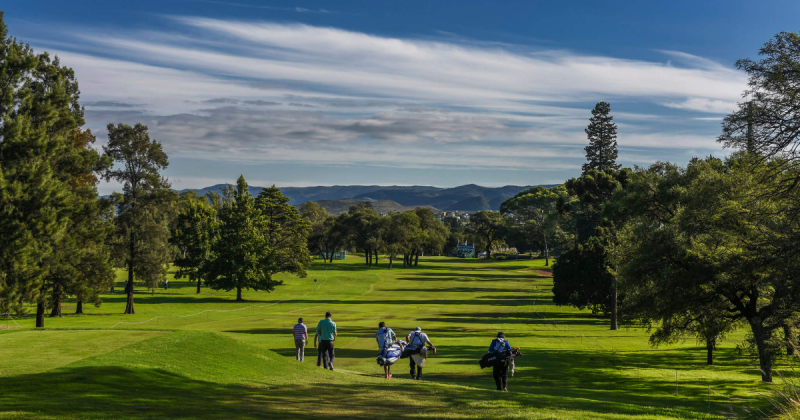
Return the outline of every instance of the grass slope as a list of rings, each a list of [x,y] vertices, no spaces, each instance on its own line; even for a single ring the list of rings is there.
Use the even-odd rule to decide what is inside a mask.
[[[544,268],[542,260],[490,262],[447,258],[422,258],[418,268],[367,268],[358,257],[327,264],[315,264],[306,279],[287,278],[273,294],[245,292],[246,303],[231,302],[234,292],[194,291],[194,285],[173,280],[169,291],[136,291],[136,315],[123,316],[124,296],[105,295],[103,307],[88,309],[88,315],[46,319],[47,331],[20,330],[0,333],[0,390],[0,418],[137,418],[148,417],[217,418],[269,417],[274,418],[370,418],[389,413],[401,417],[448,418],[614,419],[703,418],[708,410],[708,386],[723,396],[712,394],[709,419],[746,413],[743,404],[726,397],[754,399],[753,391],[762,391],[758,373],[739,357],[732,340],[721,345],[714,367],[705,367],[703,348],[693,342],[654,349],[647,345],[647,334],[639,329],[608,330],[607,320],[570,308],[553,306],[550,293],[552,279],[525,270]],[[421,382],[406,380],[408,363],[402,360],[394,368],[395,378],[387,382],[375,362],[374,330],[382,319],[401,336],[419,324],[428,333],[440,352],[429,360]],[[338,325],[336,373],[314,367],[315,351],[308,348],[306,363],[294,362],[291,326],[302,315],[311,329],[326,310],[331,310]],[[494,335],[501,329],[523,352],[507,394],[495,393],[490,371],[478,369],[477,362]],[[17,321],[26,327],[34,323],[30,316]],[[317,278],[319,287],[315,298],[312,279]],[[74,310],[74,304],[68,302],[63,311]],[[679,396],[674,394],[677,371]]]

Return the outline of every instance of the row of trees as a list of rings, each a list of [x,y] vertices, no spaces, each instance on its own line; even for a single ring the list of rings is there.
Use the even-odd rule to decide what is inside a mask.
[[[442,253],[449,236],[449,228],[438,219],[430,208],[420,207],[413,210],[393,213],[383,218],[372,207],[370,203],[364,203],[350,207],[348,211],[335,217],[314,202],[307,202],[299,206],[300,213],[307,219],[311,226],[311,233],[308,237],[308,247],[314,254],[328,255],[332,263],[334,252],[347,249],[363,251],[366,266],[378,265],[379,255],[386,255],[389,260],[388,267],[392,269],[394,258],[402,257],[404,267],[417,266],[419,257],[423,253]]]
[[[793,353],[800,319],[800,122],[800,35],[782,32],[760,50],[761,60],[740,60],[736,66],[750,74],[749,87],[737,111],[725,118],[719,142],[739,150],[724,159],[711,157],[691,160],[686,167],[660,162],[647,168],[621,169],[616,164],[616,129],[603,102],[596,107],[587,132],[590,142],[582,175],[567,182],[546,205],[552,221],[544,231],[569,233],[554,266],[554,301],[611,315],[611,328],[616,330],[618,317],[624,323],[648,327],[653,345],[694,337],[705,343],[708,364],[713,364],[713,352],[719,339],[739,327],[748,331],[743,347],[757,360],[764,382],[771,382],[774,362],[781,352]],[[521,220],[523,213],[544,221],[538,206],[525,208],[518,201],[540,202],[535,194],[523,200],[519,196],[503,205]]]
[[[30,47],[9,36],[0,11],[0,198],[0,303],[0,312],[25,313],[30,302],[36,305],[36,327],[43,327],[46,309],[51,309],[51,316],[61,316],[62,300],[71,295],[77,302],[76,313],[82,314],[84,303],[101,304],[99,296],[113,285],[116,266],[127,270],[125,314],[134,314],[134,284],[138,282],[153,288],[165,280],[171,262],[179,267],[178,277],[187,277],[215,289],[235,290],[240,301],[242,289],[271,290],[282,283],[272,277],[281,271],[303,276],[311,261],[305,242],[311,226],[275,187],[265,189],[256,197],[250,197],[244,178],[221,194],[198,197],[193,191],[178,195],[161,173],[170,163],[160,143],[149,138],[148,127],[108,124],[108,142],[101,153],[92,147],[96,137],[84,125],[84,109],[80,105],[78,84],[73,71],[45,53],[36,55]],[[103,198],[98,197],[97,185],[101,178],[122,184],[122,192]]]

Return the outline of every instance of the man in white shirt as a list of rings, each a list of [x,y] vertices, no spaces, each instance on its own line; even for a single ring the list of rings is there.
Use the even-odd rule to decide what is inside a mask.
[[[427,349],[424,344],[429,344],[436,355],[436,348],[430,340],[426,333],[422,332],[421,327],[416,327],[415,330],[409,333],[406,338],[409,347],[421,350],[417,354],[413,354],[409,357],[410,363],[410,372],[413,380],[420,380],[422,371],[427,357]]]

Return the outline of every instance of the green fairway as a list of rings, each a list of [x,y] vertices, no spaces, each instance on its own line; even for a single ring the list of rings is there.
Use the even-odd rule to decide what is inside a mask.
[[[757,393],[766,391],[759,374],[735,348],[744,332],[722,343],[715,355],[715,366],[706,367],[704,347],[691,340],[675,346],[649,348],[647,333],[638,327],[609,331],[608,320],[571,308],[554,306],[551,297],[552,280],[543,270],[544,260],[490,261],[434,257],[420,258],[420,267],[388,269],[384,259],[378,268],[365,268],[362,258],[350,257],[332,264],[314,263],[307,278],[280,277],[286,282],[272,293],[244,292],[245,303],[233,303],[234,293],[204,289],[198,296],[192,283],[170,280],[170,290],[136,290],[136,315],[122,315],[126,299],[121,293],[104,295],[101,308],[85,307],[86,315],[74,316],[74,301],[64,304],[64,318],[46,318],[46,331],[33,331],[33,317],[14,318],[23,328],[0,332],[0,418],[106,418],[197,417],[342,418],[388,416],[432,418],[644,419],[746,416],[746,406],[762,406]],[[394,379],[385,380],[375,360],[378,351],[373,334],[381,320],[403,337],[417,325],[427,332],[439,351],[427,361],[422,381],[410,381],[406,359],[393,366]],[[295,362],[291,326],[302,316],[311,332],[327,310],[338,324],[335,373],[315,367],[316,350],[307,346],[305,363]],[[504,331],[512,346],[523,348],[514,377],[509,380],[509,393],[496,393],[490,370],[481,370],[477,363],[498,331]],[[120,272],[116,290],[121,290],[125,272]],[[315,297],[313,279],[319,280]]]

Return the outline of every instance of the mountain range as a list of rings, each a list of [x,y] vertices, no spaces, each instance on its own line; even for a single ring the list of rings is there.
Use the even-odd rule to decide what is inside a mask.
[[[310,201],[317,202],[332,214],[338,214],[345,211],[352,205],[362,202],[372,202],[377,211],[384,213],[391,211],[400,211],[419,206],[425,206],[444,211],[463,211],[498,210],[502,202],[531,186],[521,186],[485,187],[473,184],[469,184],[451,188],[444,188],[429,186],[389,186],[367,185],[334,186],[292,187],[281,188],[282,193],[290,198],[290,204],[297,205]],[[201,196],[210,191],[220,193],[227,184],[220,184],[195,190]],[[258,195],[262,187],[250,186],[250,194]],[[542,185],[549,188],[556,185]]]

